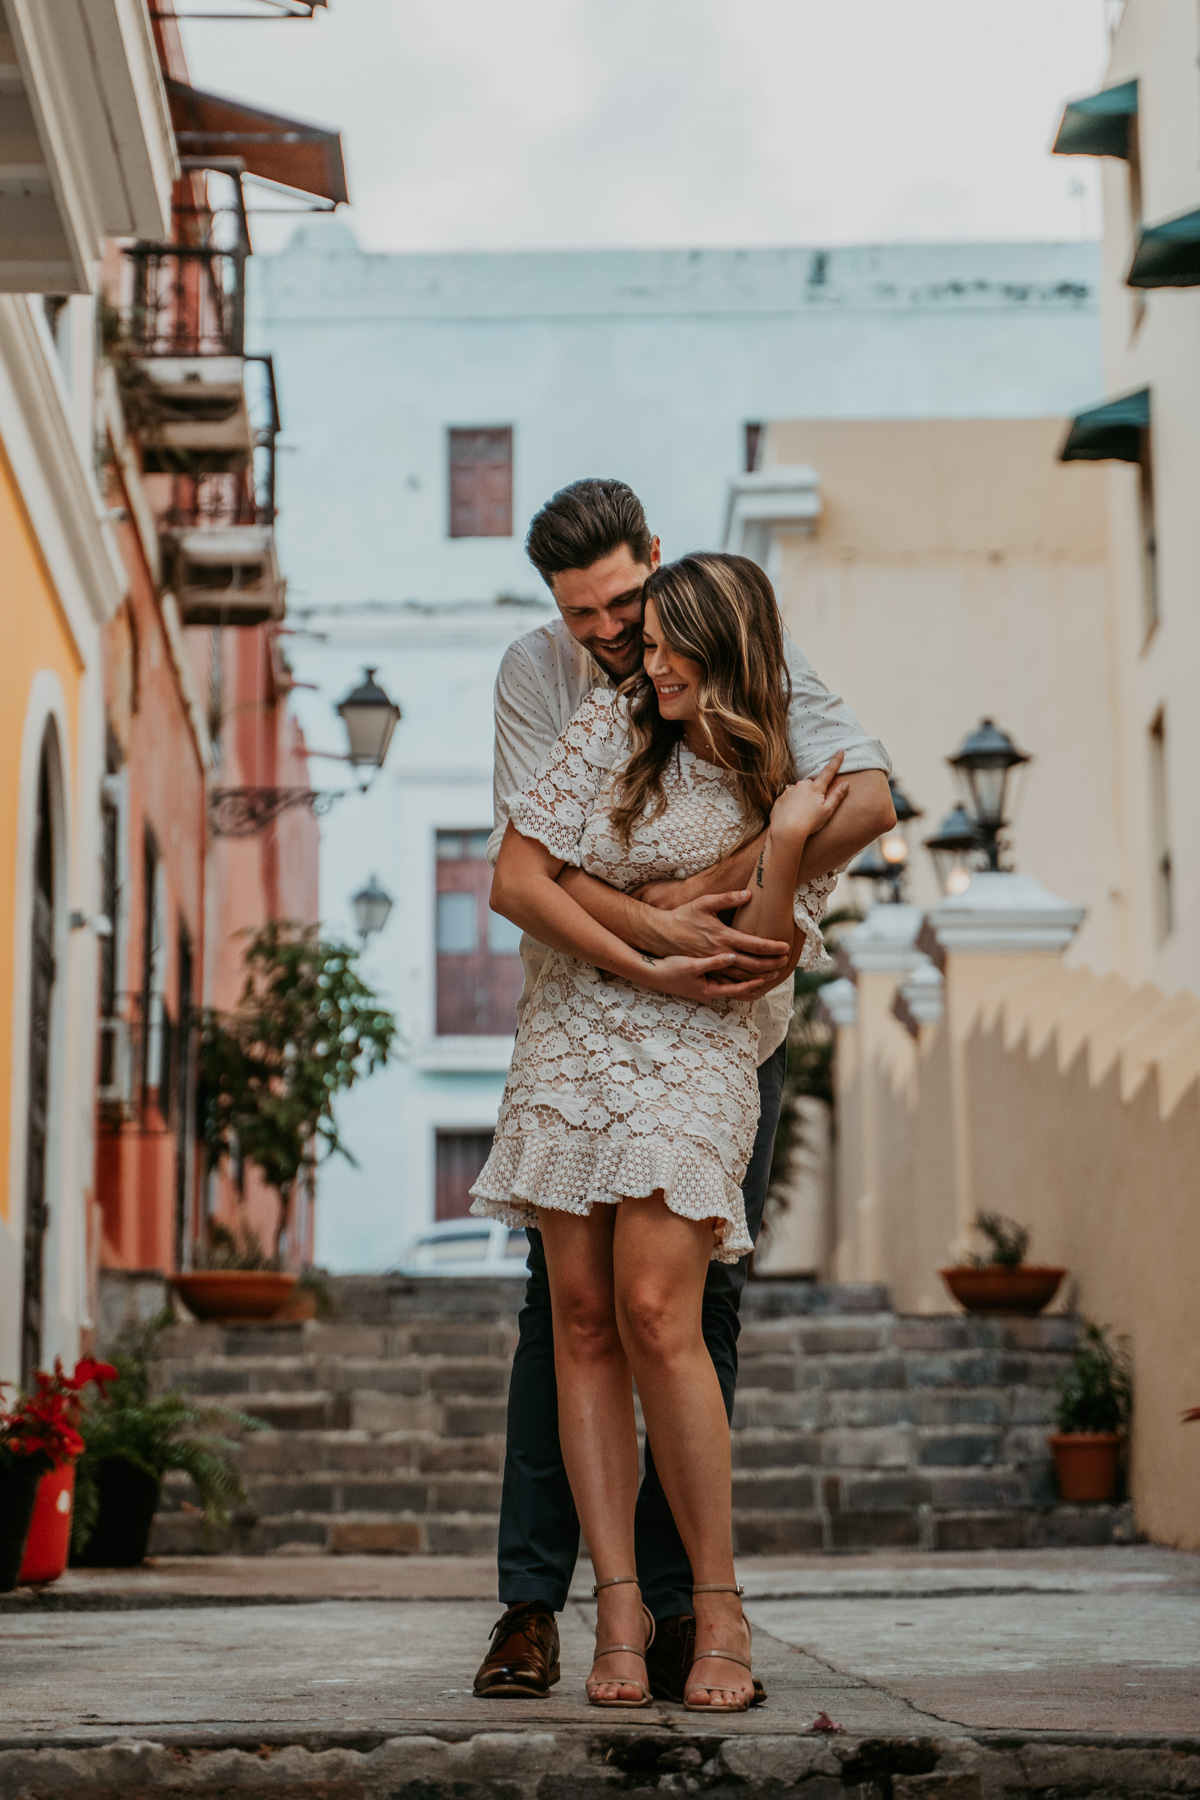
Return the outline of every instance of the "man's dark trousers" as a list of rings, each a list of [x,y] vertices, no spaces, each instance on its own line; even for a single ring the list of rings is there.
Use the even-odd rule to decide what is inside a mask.
[[[565,1605],[579,1549],[579,1525],[560,1451],[549,1287],[541,1233],[530,1232],[529,1276],[509,1390],[506,1454],[499,1535],[499,1595],[504,1605],[541,1600],[559,1612]],[[645,1602],[657,1619],[692,1612],[690,1566],[647,1446],[635,1520],[637,1569]],[[703,1301],[703,1332],[724,1397],[727,1414],[731,1414],[736,1383],[740,1299],[747,1275],[747,1258],[733,1264],[710,1263]],[[749,1233],[756,1240],[762,1221],[786,1063],[785,1044],[759,1067],[760,1113],[755,1143],[743,1190]]]

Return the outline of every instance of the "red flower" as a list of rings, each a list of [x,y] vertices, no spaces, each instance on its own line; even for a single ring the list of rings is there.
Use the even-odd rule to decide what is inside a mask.
[[[92,1382],[103,1392],[104,1384],[117,1378],[118,1371],[111,1365],[88,1357],[79,1360],[72,1375],[67,1377],[60,1360],[56,1358],[53,1372],[36,1371],[34,1392],[22,1398],[8,1411],[0,1412],[0,1447],[13,1455],[44,1455],[56,1466],[81,1455],[86,1445],[77,1428],[82,1408],[80,1394]]]

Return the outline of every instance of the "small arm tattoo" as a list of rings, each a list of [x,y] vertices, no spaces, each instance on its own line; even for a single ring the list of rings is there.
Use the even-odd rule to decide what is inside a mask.
[[[656,966],[659,959],[657,956],[644,952],[640,952],[641,960],[650,966]]]
[[[765,848],[760,851],[756,868],[756,885],[760,890],[763,886],[763,866],[765,854]]]

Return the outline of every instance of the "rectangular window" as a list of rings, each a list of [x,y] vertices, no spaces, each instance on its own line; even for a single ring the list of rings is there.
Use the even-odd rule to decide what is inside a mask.
[[[754,472],[758,465],[758,458],[763,427],[761,422],[748,422],[745,426],[745,472]]]
[[[480,1173],[492,1146],[493,1132],[489,1130],[463,1132],[438,1130],[436,1134],[436,1219],[443,1220],[468,1217],[471,1203],[470,1189]],[[477,1246],[474,1239],[467,1240],[472,1246],[471,1257],[486,1255],[488,1236],[486,1225],[481,1225],[481,1242]]]
[[[1149,729],[1150,819],[1155,901],[1155,922],[1157,937],[1160,942],[1170,935],[1174,928],[1173,870],[1170,843],[1165,714],[1160,711]]]
[[[520,931],[489,910],[491,869],[486,860],[487,831],[443,831],[437,834],[436,882],[436,1027],[438,1035],[511,1035],[515,1029],[515,1008],[524,977],[519,952]]]
[[[512,536],[512,478],[513,432],[511,427],[455,429],[449,430],[449,534],[452,538]]]

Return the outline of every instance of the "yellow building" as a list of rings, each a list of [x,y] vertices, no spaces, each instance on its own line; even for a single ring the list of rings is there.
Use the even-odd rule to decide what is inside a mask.
[[[124,595],[125,580],[96,478],[93,426],[94,285],[105,237],[167,235],[177,163],[145,0],[91,0],[87,8],[5,0],[0,8],[0,66],[5,100],[0,127],[0,162],[22,174],[0,197],[0,564],[5,650],[0,666],[0,1379],[13,1380],[60,1354],[69,1361],[88,1325],[98,936],[105,929],[99,897],[99,786],[105,765],[100,633]]]

